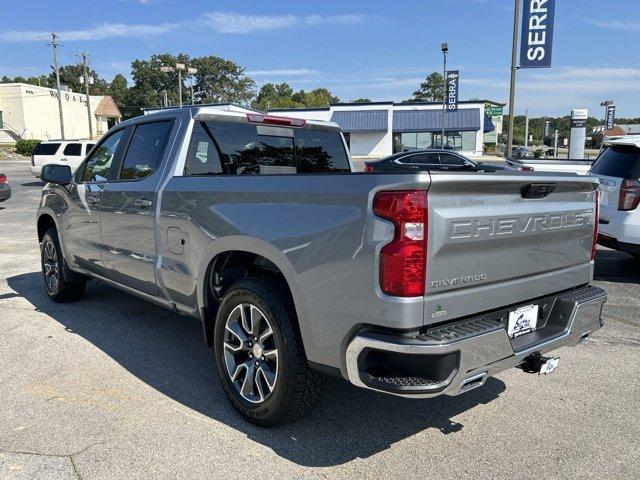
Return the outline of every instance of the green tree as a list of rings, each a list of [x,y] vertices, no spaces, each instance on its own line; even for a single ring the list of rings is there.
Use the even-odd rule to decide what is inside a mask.
[[[244,74],[244,69],[232,61],[215,56],[194,57],[189,65],[199,70],[194,77],[195,81],[194,88],[196,101],[200,103],[220,103],[233,102],[248,105],[255,94],[255,81]]]
[[[326,107],[331,103],[335,103],[339,102],[339,98],[331,94],[329,90],[325,88],[317,88],[307,92],[303,90],[294,93],[290,85],[285,82],[278,84],[268,83],[263,85],[260,90],[256,99],[252,104],[253,108],[264,110],[275,108]]]
[[[264,111],[274,108],[299,108],[305,106],[303,102],[299,101],[304,95],[304,91],[293,93],[293,89],[285,81],[279,84],[267,83],[262,86],[254,102],[252,102],[252,107]],[[293,98],[295,96],[298,101]]]
[[[368,98],[359,98],[354,100],[350,101],[353,103],[369,103],[372,101]]]
[[[443,100],[444,87],[443,83],[444,83],[442,74],[437,72],[433,72],[426,77],[425,81],[421,83],[419,89],[413,92],[413,98],[409,101],[426,101],[430,102],[441,101]]]
[[[178,84],[178,76],[177,72],[163,72],[159,69],[164,66],[173,66],[177,63],[189,64],[190,59],[188,55],[180,54],[176,56],[166,53],[164,54],[154,54],[147,60],[134,60],[131,64],[134,85],[131,89],[131,105],[136,106],[139,114],[143,108],[147,108],[161,106],[163,101],[163,93],[165,90],[170,104],[176,106],[179,104]],[[186,94],[186,92],[183,81],[183,94]]]
[[[114,100],[124,118],[130,118],[139,114],[141,110],[133,104],[131,90],[128,86],[128,81],[123,75],[117,74],[110,83],[107,88],[106,94],[111,96]]]

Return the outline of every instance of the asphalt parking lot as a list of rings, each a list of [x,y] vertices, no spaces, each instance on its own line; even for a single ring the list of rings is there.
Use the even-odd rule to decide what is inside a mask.
[[[505,478],[640,478],[640,262],[625,254],[603,249],[597,253],[597,284],[609,292],[605,328],[577,348],[558,350],[561,362],[555,374],[544,378],[512,369],[463,396],[421,400],[409,400],[363,391],[337,380],[329,380],[323,402],[310,416],[295,424],[266,431],[244,422],[227,402],[216,377],[211,353],[202,341],[199,323],[92,281],[82,302],[56,306],[45,297],[41,284],[35,216],[42,184],[28,174],[28,162],[0,160],[0,172],[6,173],[13,188],[13,199],[0,205],[0,479],[266,478]]]

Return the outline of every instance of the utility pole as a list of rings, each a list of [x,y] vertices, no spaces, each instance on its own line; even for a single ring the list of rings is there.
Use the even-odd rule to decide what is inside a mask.
[[[63,45],[58,42],[58,37],[54,32],[51,35],[52,40],[48,45],[52,47],[53,51],[53,67],[55,72],[56,78],[56,85],[58,101],[59,114],[61,135],[61,139],[65,140],[64,122],[62,102],[61,94],[60,81],[59,70],[57,56],[57,48]]]
[[[83,75],[81,79],[85,85],[85,91],[87,103],[87,110],[89,130],[89,139],[93,139],[93,133],[92,114],[90,102],[90,95],[89,88],[90,82],[88,64],[88,53],[84,51],[79,54],[82,58],[83,70]]]
[[[528,108],[526,109],[525,118],[525,135],[524,146],[528,148],[529,140],[529,121]]]
[[[512,154],[514,125],[515,104],[515,95],[517,64],[517,54],[520,13],[520,6],[521,0],[514,0],[514,20],[513,33],[512,54],[511,71],[510,88],[509,111],[509,118],[510,118],[508,135],[507,156],[509,158]]]
[[[442,125],[441,148],[444,149],[445,147],[444,141],[445,137],[445,128],[446,108],[447,86],[446,69],[447,61],[448,43],[442,43],[441,48],[443,55],[443,94]]]

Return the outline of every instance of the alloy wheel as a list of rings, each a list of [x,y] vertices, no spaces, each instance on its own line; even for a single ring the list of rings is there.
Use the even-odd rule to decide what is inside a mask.
[[[47,289],[50,294],[55,294],[58,289],[60,279],[59,264],[57,251],[55,245],[49,241],[45,243],[43,250],[43,271],[45,282]]]
[[[276,384],[278,373],[278,350],[273,330],[269,321],[262,311],[254,305],[249,303],[242,303],[234,308],[226,320],[223,344],[226,370],[238,394],[245,400],[251,403],[260,403],[266,400],[272,393]]]

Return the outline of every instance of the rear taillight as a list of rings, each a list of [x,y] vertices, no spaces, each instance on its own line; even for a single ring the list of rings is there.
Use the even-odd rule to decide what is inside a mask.
[[[365,163],[364,166],[364,172],[369,173],[374,173],[374,168],[372,165]]]
[[[5,174],[0,174],[0,184],[5,184],[7,182],[7,178]]]
[[[276,125],[282,126],[301,127],[305,126],[307,120],[296,118],[292,118],[275,116],[259,114],[252,114],[248,113],[247,118],[249,122]]]
[[[374,199],[373,208],[375,215],[393,222],[395,229],[393,241],[382,248],[380,264],[380,285],[383,292],[391,296],[410,297],[421,296],[425,294],[427,231],[427,191],[386,191],[377,193]]]
[[[529,166],[523,166],[519,169],[522,171],[534,171],[534,168]]]
[[[640,202],[640,182],[636,180],[623,180],[620,188],[619,203],[618,210],[623,211],[628,211],[636,209]]]
[[[600,194],[599,190],[595,190],[595,198],[594,221],[594,226],[592,243],[591,256],[591,260],[595,260],[596,255],[597,241],[598,236],[599,214],[599,207],[600,199],[599,201]]]

